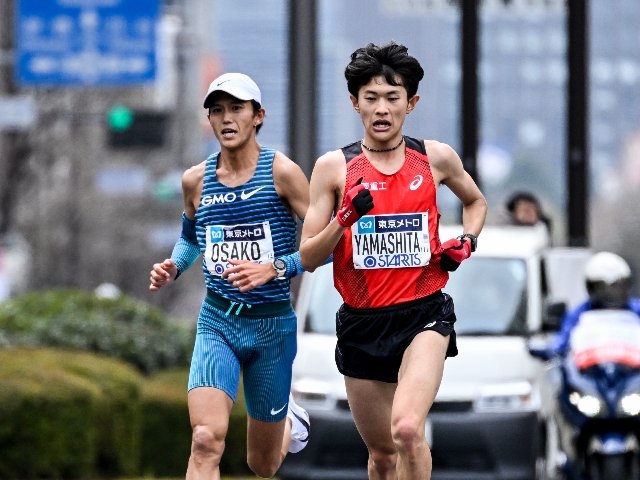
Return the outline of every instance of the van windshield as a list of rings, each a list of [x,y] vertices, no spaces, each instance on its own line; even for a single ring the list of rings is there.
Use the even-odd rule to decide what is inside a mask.
[[[522,259],[481,257],[473,257],[463,263],[456,272],[452,272],[448,284],[443,290],[451,295],[454,301],[456,316],[455,330],[458,335],[490,335],[501,334],[522,335],[526,334],[527,282],[526,262]]]
[[[444,291],[450,294],[454,301],[457,320],[455,328],[458,335],[526,335],[527,282],[526,263],[521,259],[495,257],[472,257],[461,265],[457,271],[451,273],[449,281]],[[305,322],[305,331],[330,334],[335,334],[335,314],[342,303],[341,298],[333,286],[332,265],[326,265],[316,270],[314,274],[317,278],[313,288],[313,292]]]

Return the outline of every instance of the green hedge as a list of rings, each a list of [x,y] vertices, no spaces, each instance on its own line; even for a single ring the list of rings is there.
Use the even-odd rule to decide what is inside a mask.
[[[111,478],[144,474],[148,477],[185,476],[191,440],[186,391],[189,370],[181,369],[165,371],[146,377],[122,361],[90,353],[60,349],[28,348],[0,348],[0,478],[40,479]],[[249,473],[246,464],[246,417],[243,394],[241,390],[233,408],[221,471],[226,475],[241,475]]]
[[[191,429],[189,419],[187,403],[187,392],[188,370],[182,369],[163,372],[154,375],[145,382],[142,393],[143,426],[142,431],[141,470],[144,475],[155,477],[184,476],[189,456],[191,441]]]
[[[155,374],[145,382],[143,390],[143,416],[142,473],[154,477],[185,476],[191,443],[191,431],[187,403],[188,370],[172,370]],[[241,475],[250,473],[246,463],[246,431],[247,422],[243,391],[241,387],[231,413],[229,429],[226,440],[225,452],[221,461],[220,470],[224,475]]]
[[[93,292],[61,289],[29,293],[11,300],[0,303],[0,346],[44,346],[65,347],[100,353],[127,361],[147,374],[162,369],[187,366],[190,360],[193,342],[193,333],[187,328],[172,321],[158,309],[124,295],[114,299],[97,297]]]
[[[51,290],[30,293],[0,304],[0,478],[57,478],[117,477],[143,474],[153,476],[183,476],[186,470],[191,440],[187,403],[188,364],[193,344],[193,332],[173,322],[159,310],[125,296],[114,299],[99,298],[90,292],[71,290]],[[232,411],[221,471],[227,475],[241,475],[249,472],[246,463],[246,414],[243,394],[241,390]]]
[[[10,349],[0,350],[0,465],[0,478],[75,478],[88,477],[95,474],[134,475],[138,470],[140,432],[141,428],[140,399],[141,375],[133,368],[119,361],[86,353],[44,349]]]

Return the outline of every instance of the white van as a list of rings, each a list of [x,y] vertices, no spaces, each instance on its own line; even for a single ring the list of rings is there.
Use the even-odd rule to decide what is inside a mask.
[[[446,360],[443,380],[429,417],[434,480],[477,479],[533,480],[543,478],[544,453],[539,384],[544,366],[527,353],[527,338],[541,329],[548,283],[543,270],[543,259],[550,250],[547,232],[543,227],[498,227],[486,226],[479,238],[477,251],[452,274],[445,291],[453,297],[457,318],[456,327],[459,355]],[[307,448],[299,454],[288,456],[279,474],[282,480],[307,479],[366,479],[367,452],[353,424],[342,377],[335,367],[335,313],[342,302],[333,285],[331,264],[303,276],[296,304],[299,321],[298,354],[294,364],[292,388],[297,401],[309,411],[311,419],[311,436]],[[440,226],[440,238],[445,240],[462,234],[462,226]],[[562,264],[561,255],[556,255],[554,265]],[[567,283],[572,274],[565,272]]]

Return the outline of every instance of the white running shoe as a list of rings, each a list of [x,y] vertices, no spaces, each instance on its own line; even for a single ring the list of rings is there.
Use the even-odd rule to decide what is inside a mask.
[[[291,441],[288,452],[292,453],[296,453],[304,449],[308,443],[310,428],[310,422],[308,412],[295,403],[292,395],[290,393],[287,413],[287,417],[291,419],[292,426],[291,431]]]

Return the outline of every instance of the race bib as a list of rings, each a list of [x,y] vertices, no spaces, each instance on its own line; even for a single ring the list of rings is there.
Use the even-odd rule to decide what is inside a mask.
[[[428,227],[428,212],[422,213],[371,215],[362,217],[351,227],[352,233],[353,262],[356,269],[367,269],[421,267],[428,264],[431,256]]]
[[[211,274],[219,276],[232,265],[227,262],[231,259],[247,260],[257,263],[271,262],[274,258],[274,248],[269,221],[256,224],[235,225],[231,226],[211,225],[206,227],[206,243],[205,258],[207,269]]]

